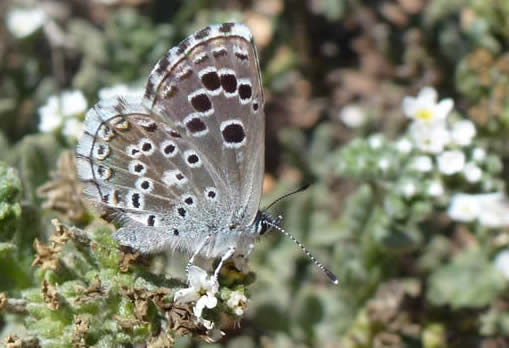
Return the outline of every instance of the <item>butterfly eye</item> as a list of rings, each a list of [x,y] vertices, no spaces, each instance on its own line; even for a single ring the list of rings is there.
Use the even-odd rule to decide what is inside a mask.
[[[265,222],[270,221],[270,216],[266,213],[259,211],[258,210],[255,220],[255,228],[256,232],[258,235],[262,235],[268,231],[270,227],[270,226]]]

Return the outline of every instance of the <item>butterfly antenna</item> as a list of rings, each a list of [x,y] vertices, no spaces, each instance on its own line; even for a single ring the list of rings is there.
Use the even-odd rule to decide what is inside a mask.
[[[278,225],[271,221],[265,220],[264,223],[273,228],[277,230],[293,241],[312,261],[320,270],[324,272],[327,277],[329,278],[332,283],[337,285],[339,283],[337,277],[321,263],[313,256],[309,250],[292,235]],[[277,218],[281,220],[281,217]],[[298,192],[300,191],[295,191]]]
[[[280,202],[282,200],[292,195],[306,190],[306,189],[310,187],[310,184],[305,184],[305,185],[301,187],[278,198],[267,206],[267,207],[263,209],[265,211],[269,209],[273,206]]]

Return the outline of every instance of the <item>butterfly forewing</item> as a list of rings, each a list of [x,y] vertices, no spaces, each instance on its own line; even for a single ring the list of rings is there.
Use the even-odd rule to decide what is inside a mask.
[[[115,234],[120,243],[148,253],[168,248],[179,248],[192,253],[207,235],[213,235],[211,245],[203,252],[208,256],[222,255],[228,247],[234,247],[241,234],[251,229],[258,209],[263,178],[264,130],[263,98],[258,60],[249,30],[244,25],[228,23],[205,28],[186,39],[160,60],[150,75],[143,98],[117,98],[99,103],[86,115],[86,131],[78,146],[78,169],[87,195],[98,205],[106,208],[123,226]],[[234,225],[236,236],[227,237],[225,232]]]
[[[145,96],[144,104],[155,113],[175,123],[178,129],[203,157],[204,166],[211,174],[218,188],[228,196],[222,203],[230,205],[226,210],[243,216],[245,223],[254,220],[259,204],[263,176],[264,134],[263,94],[257,56],[250,32],[246,27],[240,24],[227,23],[220,25],[208,27],[196,33],[168,52],[155,67],[149,79]],[[205,183],[194,183],[204,189]]]

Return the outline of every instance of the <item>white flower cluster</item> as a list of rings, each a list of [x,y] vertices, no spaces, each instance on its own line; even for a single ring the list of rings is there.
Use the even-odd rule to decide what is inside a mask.
[[[7,23],[7,28],[12,35],[17,38],[24,38],[29,36],[40,28],[46,23],[48,19],[45,12],[40,8],[36,7],[31,9],[23,9],[19,8],[10,10],[7,14],[6,25]]]
[[[214,328],[214,322],[213,322],[202,317],[203,311],[206,308],[212,309],[216,307],[218,302],[216,295],[219,289],[219,285],[217,280],[214,276],[209,276],[207,272],[199,267],[194,265],[189,268],[188,278],[189,288],[179,290],[175,295],[175,303],[182,304],[194,302],[193,312],[198,323],[202,324],[206,328],[210,330]]]
[[[437,91],[430,87],[424,87],[416,97],[404,97],[402,104],[403,113],[412,120],[409,129],[409,138],[403,137],[396,144],[397,151],[403,154],[409,154],[415,149],[416,155],[412,157],[412,168],[416,171],[422,173],[428,173],[434,178],[428,186],[427,194],[432,197],[444,196],[446,192],[440,177],[459,175],[469,184],[480,183],[484,174],[482,169],[486,159],[486,153],[482,148],[473,146],[473,141],[477,133],[474,123],[468,120],[449,121],[448,117],[454,106],[453,100],[449,99],[438,101]],[[448,210],[449,216],[454,220],[464,222],[471,222],[478,221],[482,226],[495,228],[509,225],[509,201],[502,192],[484,194],[473,194],[457,193],[452,197]],[[400,188],[405,197],[411,197],[416,191],[412,182],[404,182]]]
[[[247,305],[247,297],[242,293],[238,291],[235,291],[231,292],[226,304],[232,311],[235,315],[239,316],[243,315],[246,309]]]
[[[83,129],[83,125],[81,119],[88,107],[88,104],[82,92],[78,90],[72,91],[63,91],[59,96],[54,95],[49,97],[46,104],[39,108],[40,119],[39,126],[39,131],[47,133],[54,132],[60,129],[64,136],[73,139],[77,139],[81,136]]]
[[[216,308],[218,304],[219,286],[217,279],[198,266],[192,265],[189,270],[188,279],[189,287],[177,291],[174,297],[175,303],[180,304],[192,303],[194,316],[197,323],[202,325],[208,330],[207,334],[211,337],[220,338],[224,333],[216,327],[214,322],[203,317],[205,308],[210,309]],[[226,305],[235,315],[239,316],[243,315],[247,307],[248,298],[242,292],[237,290],[229,292],[225,297],[221,297]]]
[[[445,99],[437,102],[438,96],[436,90],[430,87],[425,87],[420,92],[417,97],[404,97],[402,104],[402,108],[405,115],[413,121],[410,127],[410,134],[419,150],[426,153],[435,154],[442,153],[447,146],[465,147],[471,145],[472,141],[476,134],[476,129],[474,125],[471,121],[467,120],[456,121],[452,125],[448,125],[447,118],[455,105],[452,99]]]
[[[509,201],[505,195],[501,192],[494,192],[496,193],[480,194],[472,194],[458,193],[452,197],[448,211],[448,215],[454,220],[464,222],[472,222],[477,221],[483,226],[491,228],[499,228],[509,225]]]
[[[83,124],[81,119],[88,107],[88,104],[82,92],[78,90],[72,91],[63,91],[59,96],[54,95],[48,98],[47,103],[39,108],[40,121],[39,122],[39,130],[44,133],[49,133],[61,130],[64,136],[71,139],[78,139],[83,131]]]
[[[417,97],[404,97],[402,104],[402,109],[406,116],[413,120],[409,128],[409,132],[413,145],[408,139],[404,138],[398,142],[397,146],[400,153],[410,153],[414,144],[417,150],[425,154],[414,159],[414,169],[421,172],[431,172],[434,166],[433,157],[435,157],[438,171],[441,175],[449,176],[461,173],[468,182],[475,183],[480,181],[483,173],[478,164],[485,158],[480,154],[484,151],[479,148],[473,151],[471,162],[466,157],[465,148],[471,145],[476,133],[475,125],[470,120],[459,120],[449,124],[447,118],[455,103],[450,99],[437,101],[437,93],[432,87],[424,87]]]

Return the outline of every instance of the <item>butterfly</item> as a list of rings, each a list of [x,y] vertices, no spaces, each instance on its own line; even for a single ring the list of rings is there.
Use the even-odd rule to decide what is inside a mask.
[[[273,227],[287,234],[268,213],[259,210],[264,173],[265,129],[264,98],[258,57],[251,32],[245,25],[237,23],[225,23],[206,27],[188,37],[162,57],[151,72],[142,97],[120,97],[101,101],[88,112],[85,119],[85,131],[77,146],[77,165],[78,173],[88,199],[107,212],[121,227],[113,234],[120,244],[147,254],[168,250],[179,250],[192,255],[188,267],[197,255],[207,258],[221,258],[215,273],[216,278],[223,262],[234,255],[249,256],[258,237]],[[334,282],[336,278],[310,255],[307,250],[288,234]]]

